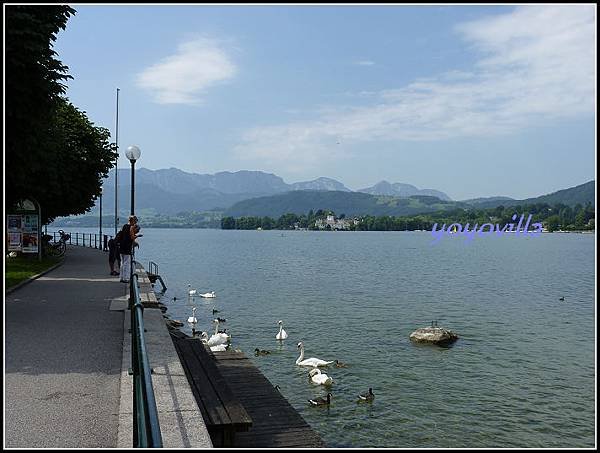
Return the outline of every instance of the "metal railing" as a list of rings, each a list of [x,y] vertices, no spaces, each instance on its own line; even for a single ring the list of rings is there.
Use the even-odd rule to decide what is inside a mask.
[[[151,372],[144,338],[143,305],[140,298],[137,274],[132,273],[130,281],[130,293],[129,306],[131,313],[132,357],[133,392],[133,410],[134,420],[133,439],[134,447],[144,448],[149,447],[162,447],[162,440],[155,397],[152,383]]]
[[[77,232],[73,233],[64,231],[71,236],[70,237],[66,244],[73,245],[94,248],[106,251],[108,250],[108,241],[114,236],[105,234],[101,235],[92,233],[81,233]],[[53,237],[53,242],[57,242],[60,238],[60,233],[58,231],[47,233]]]

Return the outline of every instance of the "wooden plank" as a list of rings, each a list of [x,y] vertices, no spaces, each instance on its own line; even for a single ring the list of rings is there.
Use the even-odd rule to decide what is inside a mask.
[[[205,414],[208,416],[207,425],[230,425],[233,423],[228,413],[223,406],[220,398],[200,362],[192,360],[186,360],[185,363],[193,384],[192,389],[196,389],[195,398],[203,405]],[[178,341],[180,349],[184,357],[194,356],[192,346],[187,340],[182,341]]]
[[[219,371],[215,363],[211,361],[207,361],[208,354],[201,342],[193,341],[187,341],[187,344],[191,346],[191,350],[198,359],[198,363],[203,369],[210,383],[217,393],[221,403],[229,416],[231,423],[239,429],[248,429],[252,424],[252,419],[248,414],[244,408],[235,397],[228,385],[226,380]]]

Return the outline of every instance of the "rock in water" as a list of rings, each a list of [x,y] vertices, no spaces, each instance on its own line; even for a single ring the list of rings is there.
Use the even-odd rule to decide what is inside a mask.
[[[427,343],[445,346],[452,343],[458,339],[458,335],[451,331],[440,327],[435,327],[427,326],[429,327],[419,328],[410,335],[410,340],[419,343]]]

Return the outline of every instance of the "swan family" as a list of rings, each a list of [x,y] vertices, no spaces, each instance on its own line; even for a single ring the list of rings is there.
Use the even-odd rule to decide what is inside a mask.
[[[295,362],[296,366],[311,367],[308,376],[311,383],[328,387],[334,383],[332,377],[323,372],[319,367],[325,367],[335,363],[336,368],[347,368],[346,364],[338,360],[330,361],[314,357],[304,358],[304,343],[301,341],[297,343],[297,348],[301,351]],[[219,331],[219,323],[227,321],[223,318],[218,317],[213,320],[215,327],[214,333],[209,337],[207,332],[201,332],[201,341],[209,347],[212,352],[225,351],[228,349],[231,337],[226,331]],[[329,406],[331,402],[332,394],[327,392],[326,398],[320,397],[308,400],[311,406]],[[366,392],[359,394],[357,402],[372,402],[374,398],[372,387]],[[279,330],[275,336],[276,340],[282,341],[288,338],[287,332],[283,329],[283,320],[278,321]],[[194,328],[198,321],[195,315],[196,307],[192,307],[192,315],[187,320]],[[255,356],[261,356],[269,355],[271,351],[255,348]],[[216,298],[215,291],[199,294],[200,297],[209,298]],[[197,290],[192,288],[188,283],[188,293],[191,297],[197,295]],[[214,306],[212,310],[213,315],[219,312]]]

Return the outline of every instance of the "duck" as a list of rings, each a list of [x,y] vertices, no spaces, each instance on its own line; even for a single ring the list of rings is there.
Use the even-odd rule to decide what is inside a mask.
[[[560,296],[559,301],[564,301],[565,300],[564,297],[565,296],[561,297]]]
[[[328,393],[326,397],[326,398],[319,397],[314,399],[310,399],[308,400],[311,405],[316,406],[329,406],[331,401],[332,395],[331,393]]]
[[[231,336],[225,333],[219,333],[218,330],[219,321],[216,318],[213,322],[216,324],[215,327],[215,333],[209,338],[207,342],[208,346],[215,346],[219,344],[224,344],[228,342],[230,340]]]
[[[283,328],[283,324],[281,320],[278,321],[279,327],[279,331],[277,335],[276,333],[276,339],[279,340],[283,340],[287,338],[288,336],[288,335]]]
[[[191,296],[195,296],[197,292],[197,290],[195,289],[191,289],[191,284],[188,284],[188,295]]]
[[[334,362],[332,361],[326,361],[316,358],[304,359],[304,346],[302,342],[299,342],[297,347],[300,349],[300,355],[296,361],[296,364],[300,366],[310,366],[315,367],[322,366],[326,366]]]
[[[221,312],[215,308],[213,308],[212,311],[213,315],[214,314]]]
[[[336,359],[335,362],[335,366],[339,368],[344,368],[348,366],[345,363],[341,362],[340,361]]]
[[[226,319],[224,318],[217,317],[217,320],[221,323],[226,322]]]
[[[200,297],[205,298],[215,298],[216,296],[215,292],[213,291],[205,293],[201,294],[200,293]]]
[[[369,388],[368,392],[363,393],[358,396],[358,402],[362,402],[364,401],[369,402],[373,401],[374,397],[374,395],[372,391],[372,388]]]
[[[313,368],[309,373],[310,380],[315,384],[323,385],[328,386],[332,384],[333,382],[332,378],[330,377],[326,374],[321,372],[321,370],[317,368]]]
[[[265,355],[270,354],[270,351],[266,350],[260,350],[259,348],[255,348],[255,355],[257,356],[261,355]]]
[[[195,316],[196,307],[193,307],[192,310],[192,316],[190,317],[188,317],[187,322],[192,324],[196,324],[198,322],[196,317]]]

